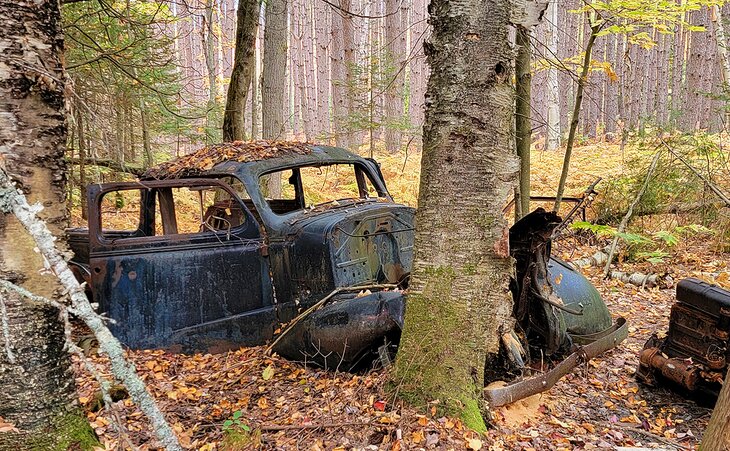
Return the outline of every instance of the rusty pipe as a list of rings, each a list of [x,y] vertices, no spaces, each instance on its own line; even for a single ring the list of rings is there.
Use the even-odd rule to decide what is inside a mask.
[[[697,383],[700,378],[700,369],[692,364],[680,359],[674,358],[669,358],[662,354],[659,348],[653,347],[641,350],[640,357],[640,362],[645,365],[660,372],[665,378],[674,382],[692,391],[697,390]]]

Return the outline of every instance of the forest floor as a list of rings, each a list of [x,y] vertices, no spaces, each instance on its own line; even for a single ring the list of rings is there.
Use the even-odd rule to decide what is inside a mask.
[[[642,386],[634,377],[640,349],[653,332],[666,330],[674,293],[674,288],[642,288],[602,278],[600,268],[586,268],[584,273],[599,290],[613,315],[629,319],[629,338],[614,349],[580,367],[547,392],[496,410],[487,435],[479,435],[465,428],[459,420],[439,416],[434,409],[408,407],[385,393],[388,369],[359,374],[314,368],[265,354],[265,347],[245,348],[229,353],[186,356],[156,351],[128,352],[185,446],[194,449],[283,449],[342,450],[461,449],[518,450],[613,449],[620,446],[695,450],[712,410],[665,388]],[[80,370],[78,381],[81,404],[87,409],[89,420],[108,449],[128,448],[127,439],[142,449],[154,449],[147,422],[128,398],[116,402],[113,410],[91,411],[98,386],[91,376]],[[621,262],[621,271],[669,273],[675,282],[685,277],[720,273],[719,281],[727,280],[728,254],[717,249],[718,240],[692,235],[671,248],[663,263]],[[597,177],[619,176],[627,169],[627,155],[616,155],[616,146],[607,149],[598,145],[576,149],[571,180],[567,192],[578,194]],[[418,154],[380,158],[394,198],[414,204],[418,175]],[[552,194],[540,186],[556,186],[561,155],[535,151],[533,155],[533,185],[540,194]],[[599,246],[586,244],[585,240],[569,239],[556,243],[553,253],[568,261],[592,255]],[[92,354],[92,358],[109,374],[104,358]],[[118,418],[126,433],[116,433],[113,418]]]

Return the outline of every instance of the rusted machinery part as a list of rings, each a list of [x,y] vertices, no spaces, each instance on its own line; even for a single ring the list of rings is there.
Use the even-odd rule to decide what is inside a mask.
[[[640,363],[649,367],[658,372],[667,379],[672,381],[686,388],[691,391],[697,390],[697,383],[701,380],[700,367],[691,363],[684,359],[665,357],[659,348],[653,347],[642,349],[640,356]]]
[[[549,389],[561,378],[572,371],[575,367],[615,347],[628,336],[628,327],[625,318],[619,318],[612,327],[591,343],[581,346],[552,369],[538,376],[525,379],[503,387],[485,388],[484,395],[490,407],[494,408],[508,404]]]

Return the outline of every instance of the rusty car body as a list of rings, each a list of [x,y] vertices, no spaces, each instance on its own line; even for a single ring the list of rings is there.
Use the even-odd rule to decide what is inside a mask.
[[[395,202],[388,191],[378,164],[339,148],[306,144],[253,142],[213,146],[154,169],[138,181],[92,185],[88,189],[88,228],[69,229],[68,240],[75,254],[72,263],[79,278],[87,282],[89,291],[100,310],[112,319],[111,331],[130,348],[164,348],[183,352],[224,350],[243,345],[259,345],[273,340],[276,330],[294,322],[274,349],[286,357],[349,369],[363,365],[397,344],[403,322],[404,294],[413,261],[414,209]],[[561,219],[539,209],[513,226],[509,239],[519,272],[512,287],[515,297],[515,313],[520,325],[516,340],[526,346],[505,346],[510,364],[523,369],[529,359],[529,342],[542,356],[572,353],[578,343],[609,337],[613,346],[622,338],[596,289],[581,275],[550,255],[550,235]],[[307,197],[302,175],[313,168],[326,176],[335,165],[351,176],[349,196],[313,203]],[[182,188],[199,195],[200,205],[192,208],[198,216],[193,229],[183,231],[180,217],[186,204],[172,195]],[[126,207],[135,214],[124,231],[108,227],[106,223]],[[272,173],[282,177],[281,194],[271,190]],[[126,199],[124,208],[108,203],[108,199]]]

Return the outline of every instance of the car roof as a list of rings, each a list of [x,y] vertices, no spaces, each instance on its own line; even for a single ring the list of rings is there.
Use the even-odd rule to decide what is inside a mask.
[[[196,151],[150,168],[142,175],[141,179],[168,179],[192,177],[212,173],[232,173],[244,168],[251,172],[260,174],[282,168],[306,165],[320,165],[338,163],[364,162],[364,159],[342,148],[292,141],[279,141],[257,140],[255,141],[239,141],[210,145]]]

